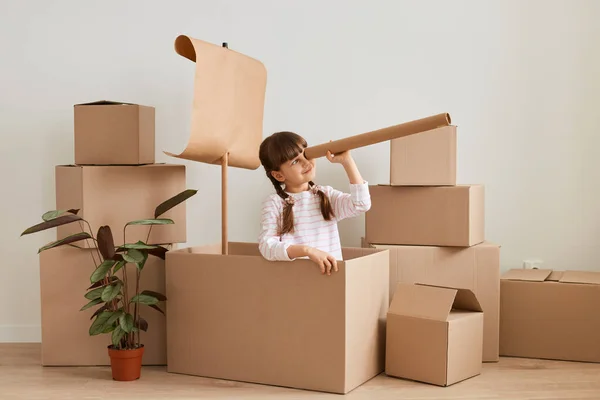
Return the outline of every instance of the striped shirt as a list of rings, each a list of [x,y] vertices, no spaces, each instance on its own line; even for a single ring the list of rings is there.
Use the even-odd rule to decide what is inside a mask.
[[[313,194],[310,190],[298,193],[287,193],[296,200],[293,206],[294,220],[294,231],[283,235],[278,235],[278,229],[280,225],[285,202],[278,194],[270,194],[262,204],[261,231],[259,238],[259,249],[264,258],[271,261],[292,261],[288,255],[287,250],[290,245],[306,245],[327,252],[339,260],[343,260],[337,221],[357,216],[369,210],[371,205],[368,182],[361,184],[350,184],[350,193],[345,193],[328,186],[318,186],[329,197],[335,216],[332,220],[326,221],[321,214],[320,205],[320,198],[318,194]]]

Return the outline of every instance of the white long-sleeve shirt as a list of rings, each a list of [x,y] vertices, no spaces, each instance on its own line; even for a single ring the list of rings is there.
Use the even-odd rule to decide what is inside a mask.
[[[262,204],[261,231],[259,238],[259,248],[263,257],[272,261],[292,261],[288,255],[287,250],[290,245],[306,245],[327,252],[339,260],[343,260],[337,221],[357,216],[369,210],[371,205],[368,182],[360,184],[350,184],[350,193],[345,193],[328,186],[319,186],[329,197],[335,216],[332,220],[326,221],[321,214],[320,205],[320,196],[309,190],[298,193],[287,193],[296,200],[293,206],[294,220],[294,232],[278,236],[278,229],[280,225],[285,204],[284,200],[277,194],[270,194]]]

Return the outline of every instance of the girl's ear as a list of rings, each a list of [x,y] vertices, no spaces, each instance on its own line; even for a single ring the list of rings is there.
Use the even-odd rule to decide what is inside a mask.
[[[271,174],[276,180],[282,183],[284,182],[285,178],[283,174],[279,171],[272,171]]]

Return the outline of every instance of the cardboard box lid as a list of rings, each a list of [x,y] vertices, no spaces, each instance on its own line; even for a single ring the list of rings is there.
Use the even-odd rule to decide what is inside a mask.
[[[474,293],[470,290],[422,284],[412,284],[399,282],[387,314],[393,314],[442,321],[447,321],[452,309],[478,312],[482,312],[482,308]]]
[[[600,272],[592,271],[555,271],[548,269],[511,269],[501,276],[501,280],[540,282],[549,281],[563,283],[589,284],[600,285]]]

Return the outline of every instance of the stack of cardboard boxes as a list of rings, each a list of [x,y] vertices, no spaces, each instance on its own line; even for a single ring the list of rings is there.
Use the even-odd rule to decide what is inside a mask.
[[[105,101],[94,102],[74,106],[74,122],[75,164],[55,166],[56,210],[79,209],[80,214],[90,225],[73,223],[57,227],[57,240],[82,230],[90,231],[95,237],[100,226],[109,225],[113,233],[115,245],[142,240],[154,244],[170,245],[186,241],[186,210],[184,202],[162,216],[173,219],[174,225],[153,226],[148,239],[148,226],[131,226],[127,228],[127,237],[123,238],[123,227],[131,220],[153,218],[155,206],[186,189],[185,165],[155,164],[155,112],[153,107]],[[93,241],[74,243],[81,248],[62,246],[40,253],[41,308],[42,326],[42,365],[110,365],[107,348],[110,343],[110,335],[89,336],[90,318],[96,309],[78,310],[89,301],[83,297],[90,284],[90,277],[99,259],[99,254]],[[149,325],[148,332],[141,335],[145,348],[144,365],[166,364],[166,325],[165,316],[147,307],[141,310]],[[165,293],[165,262],[157,257],[149,257],[142,276],[141,285],[144,289]]]
[[[499,360],[500,246],[484,241],[484,186],[478,184],[466,185],[456,184],[456,159],[457,127],[451,125],[391,141],[390,184],[370,186],[372,205],[365,218],[365,236],[362,246],[390,250],[389,289],[391,303],[387,319],[386,371],[388,375],[441,385],[448,385],[480,374],[481,362],[494,362]]]

